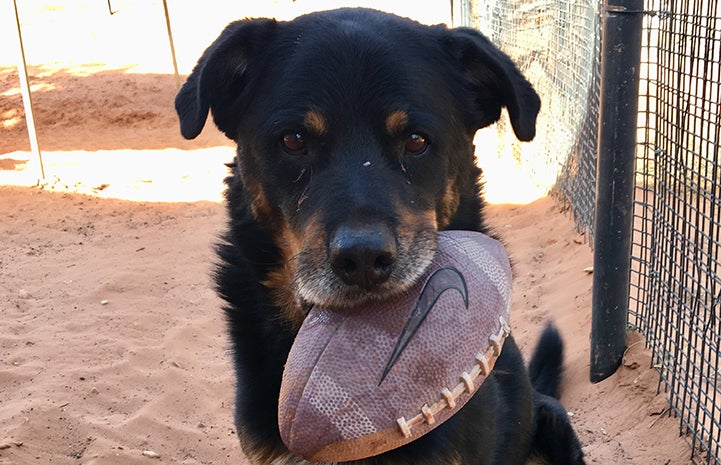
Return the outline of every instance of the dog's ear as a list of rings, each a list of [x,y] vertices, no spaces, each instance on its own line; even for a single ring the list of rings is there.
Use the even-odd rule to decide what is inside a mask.
[[[529,82],[524,77],[509,58],[488,40],[485,36],[470,28],[456,28],[449,31],[445,45],[455,59],[459,61],[464,73],[465,80],[470,83],[474,96],[476,109],[473,123],[477,129],[488,125],[498,120],[502,106],[507,108],[514,131],[520,141],[529,141],[534,138],[536,118],[540,108],[540,99]]]
[[[244,76],[252,59],[275,28],[277,21],[269,19],[239,20],[228,25],[220,35],[205,51],[175,98],[175,106],[180,122],[181,134],[189,140],[198,136],[204,127],[209,111],[212,111],[214,120],[219,129],[231,138],[234,138],[234,118],[229,109],[235,93],[241,92],[244,84]]]

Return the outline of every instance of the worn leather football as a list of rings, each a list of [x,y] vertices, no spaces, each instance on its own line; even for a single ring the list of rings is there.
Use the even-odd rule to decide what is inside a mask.
[[[362,307],[338,310],[315,307],[311,309],[294,342],[284,370],[279,402],[279,425],[281,436],[289,450],[308,460],[323,462],[349,461],[376,455],[417,439],[448,419],[468,401],[492,369],[510,329],[511,275],[510,265],[504,247],[497,241],[480,233],[461,231],[439,232],[439,248],[430,268],[413,287],[402,295]]]

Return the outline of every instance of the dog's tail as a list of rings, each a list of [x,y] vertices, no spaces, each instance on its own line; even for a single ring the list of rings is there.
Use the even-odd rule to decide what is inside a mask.
[[[559,386],[561,381],[564,349],[563,342],[558,331],[552,324],[548,324],[542,334],[530,361],[528,368],[530,379],[535,390],[534,397],[534,402],[536,417],[536,432],[534,440],[534,448],[539,452],[553,465],[585,465],[584,454],[579,441],[571,425],[567,412],[558,400]]]
[[[546,327],[541,336],[529,363],[528,370],[532,384],[536,391],[543,394],[557,398],[562,374],[562,370],[564,346],[560,334],[554,326],[549,323]]]

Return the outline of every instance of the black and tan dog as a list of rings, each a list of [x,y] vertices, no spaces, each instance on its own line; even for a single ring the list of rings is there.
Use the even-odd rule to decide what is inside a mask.
[[[242,447],[254,464],[294,464],[307,463],[287,451],[280,438],[277,423],[278,392],[284,365],[291,344],[309,306],[316,304],[341,306],[381,298],[408,288],[433,260],[438,229],[488,231],[482,216],[480,172],[474,161],[473,137],[476,130],[496,121],[505,106],[517,138],[526,141],[533,139],[540,99],[511,61],[485,38],[474,30],[424,26],[392,15],[365,9],[344,9],[307,15],[286,23],[262,18],[231,23],[205,52],[175,100],[183,136],[194,139],[201,131],[210,112],[219,129],[237,144],[237,153],[227,185],[230,225],[218,252],[222,260],[217,275],[217,287],[225,301],[237,377],[236,424]],[[356,463],[365,464],[523,464],[534,450],[556,464],[583,464],[583,454],[563,408],[554,397],[560,377],[562,342],[550,326],[544,334],[527,371],[512,337],[508,339],[494,371],[471,401],[454,417],[430,433],[404,447]]]

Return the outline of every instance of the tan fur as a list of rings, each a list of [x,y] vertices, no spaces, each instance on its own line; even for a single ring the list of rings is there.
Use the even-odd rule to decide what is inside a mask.
[[[326,119],[319,111],[311,110],[305,113],[304,119],[304,123],[306,127],[312,131],[318,136],[323,136],[327,134],[328,128],[328,124]]]
[[[288,225],[283,225],[275,240],[280,246],[282,253],[281,262],[276,269],[268,273],[267,279],[262,284],[270,290],[274,304],[281,309],[283,318],[295,328],[299,328],[302,323],[304,316],[300,303],[295,294],[293,284],[297,266],[296,258],[301,250],[302,244],[301,239],[291,229]]]
[[[405,111],[401,110],[397,110],[390,113],[386,119],[386,129],[389,134],[397,134],[402,132],[405,130],[408,123],[408,115]]]
[[[251,207],[253,211],[254,215],[262,221],[272,217],[271,211],[271,207],[268,201],[263,192],[260,189],[254,197]]]
[[[443,196],[442,203],[437,213],[438,223],[438,229],[444,229],[449,224],[451,219],[458,209],[461,201],[459,192],[456,186],[455,180],[449,180],[446,185],[446,188]]]
[[[257,465],[312,465],[312,463],[293,454],[286,450],[275,448],[266,444],[264,444],[253,450],[245,450],[246,455],[250,462],[251,463]]]
[[[405,205],[400,203],[396,205],[396,209],[399,213],[401,218],[397,232],[400,240],[410,245],[418,231],[427,230],[438,230],[437,214],[434,210],[429,210],[421,212],[415,212],[408,210]]]
[[[276,215],[273,214],[272,208],[259,182],[252,178],[248,179],[243,178],[243,181],[247,190],[249,191],[253,199],[251,205],[252,212],[257,219],[263,224],[269,227],[274,227],[275,219]]]
[[[253,448],[248,447],[243,449],[251,463],[261,465],[268,465],[272,464],[274,459],[282,454],[282,452],[277,450],[265,442],[264,444],[260,444]]]
[[[272,291],[273,302],[282,310],[282,317],[296,329],[300,327],[305,317],[301,303],[296,294],[295,283],[297,268],[297,258],[302,249],[318,250],[316,256],[321,257],[326,256],[323,252],[323,238],[321,224],[314,218],[304,227],[302,232],[296,233],[288,224],[281,227],[276,239],[277,243],[281,244],[282,256],[282,263],[274,270],[270,272],[263,284]]]

